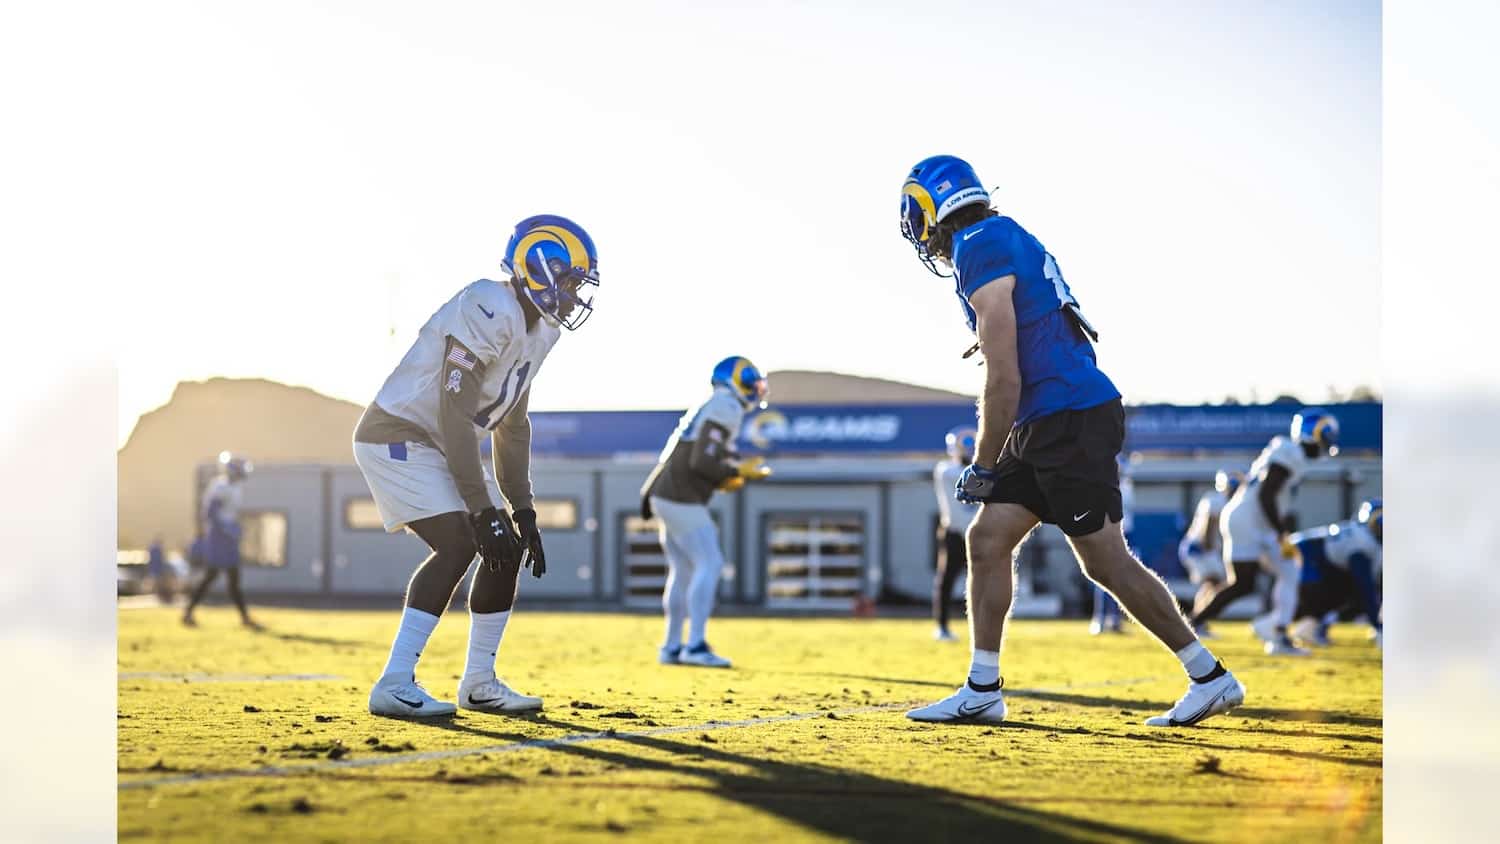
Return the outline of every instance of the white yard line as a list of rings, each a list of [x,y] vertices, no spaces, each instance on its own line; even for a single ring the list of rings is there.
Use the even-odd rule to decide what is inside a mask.
[[[552,739],[535,739],[499,745],[374,756],[281,767],[267,767],[174,775],[118,783],[118,790],[126,790],[244,778],[295,776],[331,771],[450,759],[476,755],[506,753],[534,749],[546,749],[590,742],[751,727],[827,717],[831,710],[816,711],[733,721],[714,721],[690,725],[664,727],[637,732],[611,730],[567,735]],[[1034,689],[1007,689],[1005,693],[1021,697],[1084,689],[1132,685],[1169,679],[1168,674]],[[907,703],[894,703],[831,711],[835,715],[852,715],[886,711],[911,706]],[[320,675],[285,675],[312,677]]]

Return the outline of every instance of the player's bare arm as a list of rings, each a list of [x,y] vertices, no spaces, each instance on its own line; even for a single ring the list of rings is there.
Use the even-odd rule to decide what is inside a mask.
[[[973,293],[969,300],[976,314],[976,332],[985,363],[986,379],[979,406],[979,432],[974,463],[990,468],[998,461],[1015,420],[1021,387],[1015,313],[1012,296],[1016,279],[1014,275],[1007,275],[986,284]]]
[[[1279,464],[1273,464],[1268,467],[1265,479],[1260,485],[1257,494],[1257,503],[1261,508],[1268,524],[1279,533],[1285,533],[1288,528],[1283,516],[1278,510],[1277,497],[1290,478],[1290,471]]]
[[[535,509],[530,472],[532,431],[529,416],[529,390],[527,390],[505,418],[492,432],[492,455],[497,482],[504,498],[511,509],[515,525],[524,549],[523,565],[530,567],[534,577],[541,577],[546,571],[545,555]]]

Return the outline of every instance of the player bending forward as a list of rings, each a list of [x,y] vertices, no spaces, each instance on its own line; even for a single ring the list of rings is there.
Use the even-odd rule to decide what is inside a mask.
[[[1119,392],[1097,366],[1089,327],[1050,253],[1013,220],[991,211],[988,194],[967,162],[951,156],[935,156],[915,165],[902,190],[902,231],[926,266],[938,275],[938,262],[953,270],[958,294],[986,366],[986,382],[980,403],[979,439],[974,460],[958,480],[958,498],[983,503],[967,534],[972,661],[968,679],[952,696],[906,714],[918,721],[1002,721],[1005,714],[999,663],[1004,626],[1014,595],[1012,552],[1040,521],[1057,525],[1067,536],[1087,576],[1111,592],[1137,621],[1176,654],[1191,680],[1187,693],[1166,713],[1145,720],[1149,726],[1189,726],[1244,702],[1244,688],[1193,635],[1165,584],[1129,553],[1120,526],[1122,510],[1117,461],[1124,440],[1124,415]]]
[[[1362,502],[1355,518],[1303,532],[1292,537],[1301,561],[1301,574],[1296,617],[1298,625],[1312,628],[1305,638],[1321,646],[1329,645],[1324,617],[1352,602],[1358,602],[1372,627],[1376,646],[1382,646],[1381,597],[1377,579],[1382,560],[1383,536],[1383,501],[1377,498]]]
[[[1274,436],[1250,468],[1247,478],[1222,511],[1220,523],[1224,559],[1228,564],[1228,581],[1214,592],[1212,598],[1192,615],[1193,627],[1200,628],[1239,598],[1253,592],[1259,568],[1264,567],[1274,575],[1271,613],[1256,620],[1252,626],[1270,655],[1304,655],[1308,652],[1294,645],[1286,631],[1293,619],[1300,578],[1296,549],[1290,538],[1291,525],[1290,498],[1312,460],[1337,454],[1339,427],[1336,417],[1319,409],[1305,409],[1294,416],[1288,437]]]
[[[511,276],[503,281],[480,280],[466,286],[427,320],[416,340],[363,415],[354,434],[354,452],[388,532],[410,529],[432,549],[410,579],[403,615],[384,672],[371,691],[368,709],[378,715],[429,717],[455,713],[455,704],[433,698],[414,679],[417,660],[477,551],[482,560],[469,590],[470,632],[466,665],[458,690],[458,706],[483,712],[539,710],[541,699],[516,692],[495,676],[495,657],[513,606],[523,562],[540,578],[546,569],[529,476],[531,430],[528,415],[529,389],[563,328],[576,329],[589,317],[598,280],[596,247],[582,228],[565,218],[543,214],[520,222],[508,243],[503,266]],[[493,498],[481,464],[479,435],[492,432],[495,477],[511,512]]]
[[[1179,561],[1193,582],[1200,585],[1193,604],[1194,613],[1203,608],[1227,579],[1221,548],[1219,522],[1223,509],[1243,481],[1243,473],[1220,468],[1215,474],[1214,490],[1205,493],[1197,503],[1192,521],[1178,546]],[[1214,638],[1205,625],[1194,630],[1201,638]]]
[[[657,660],[662,663],[728,668],[732,662],[714,652],[706,640],[706,626],[713,607],[724,561],[717,530],[706,505],[716,490],[737,491],[748,480],[760,480],[772,474],[760,456],[739,460],[734,448],[745,414],[752,408],[764,408],[767,380],[747,358],[730,356],[716,365],[711,375],[712,394],[700,407],[683,415],[642,488],[641,515],[659,520],[659,536],[669,569],[663,595],[666,635]],[[689,625],[685,647],[682,636],[684,621]]]

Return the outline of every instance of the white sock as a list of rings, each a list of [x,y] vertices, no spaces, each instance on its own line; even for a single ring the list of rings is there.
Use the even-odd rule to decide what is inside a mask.
[[[976,649],[972,651],[971,665],[968,677],[970,684],[977,686],[986,686],[995,684],[999,682],[999,652]]]
[[[1195,639],[1192,643],[1175,652],[1177,657],[1181,662],[1190,678],[1200,678],[1206,676],[1214,670],[1218,662],[1212,653],[1199,641]]]
[[[413,675],[416,664],[439,620],[439,616],[408,606],[403,613],[400,625],[383,674]]]
[[[465,670],[462,683],[467,685],[473,682],[483,682],[495,677],[496,656],[511,610],[492,613],[482,613],[470,612],[471,625]]]

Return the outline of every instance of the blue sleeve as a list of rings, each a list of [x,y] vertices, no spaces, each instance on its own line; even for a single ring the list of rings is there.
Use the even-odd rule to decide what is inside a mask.
[[[1012,245],[1014,224],[1002,218],[992,218],[955,236],[954,263],[961,285],[962,295],[966,298],[991,281],[1016,273],[1014,250]]]
[[[1363,601],[1366,613],[1373,627],[1378,630],[1382,627],[1380,613],[1381,597],[1376,587],[1373,572],[1373,563],[1368,555],[1361,553],[1352,554],[1349,560],[1349,570],[1355,581]]]

